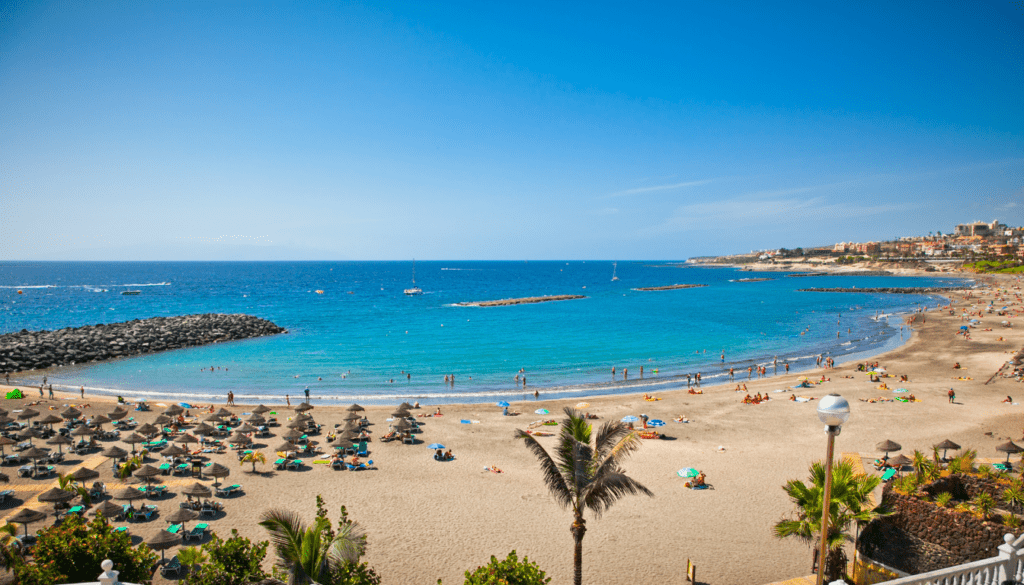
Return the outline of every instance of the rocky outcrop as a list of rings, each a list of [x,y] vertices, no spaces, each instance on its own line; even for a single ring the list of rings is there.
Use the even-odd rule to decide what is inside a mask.
[[[455,303],[456,306],[473,307],[487,307],[504,306],[558,301],[580,299],[587,298],[582,295],[559,295],[555,296],[527,297],[487,301]]]
[[[684,289],[706,287],[710,285],[705,284],[674,284],[674,285],[634,288],[635,291],[660,291]]]
[[[798,289],[799,292],[839,292],[870,293],[920,294],[945,293],[962,290],[971,287],[892,287],[870,288],[859,288],[855,287],[845,288],[816,288]]]
[[[52,366],[78,364],[139,355],[161,351],[283,333],[287,331],[271,322],[257,317],[241,314],[203,314],[167,318],[161,317],[110,324],[102,324],[57,330],[30,332],[24,329],[20,332],[0,335],[0,374],[47,368]]]

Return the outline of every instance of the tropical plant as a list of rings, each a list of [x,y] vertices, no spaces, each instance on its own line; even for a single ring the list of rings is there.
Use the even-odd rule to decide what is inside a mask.
[[[256,473],[256,464],[258,463],[262,465],[267,463],[266,456],[262,452],[256,451],[251,451],[243,456],[240,461],[240,465],[244,465],[246,463],[252,463],[252,473]]]
[[[532,436],[521,430],[515,431],[515,437],[524,441],[528,449],[538,458],[546,485],[558,504],[572,509],[574,520],[571,527],[574,543],[574,584],[582,585],[582,543],[586,530],[585,511],[590,510],[597,518],[625,495],[632,494],[654,495],[649,489],[625,474],[621,467],[626,458],[641,447],[639,437],[623,423],[616,421],[605,422],[592,438],[592,427],[582,413],[567,406],[564,410],[566,417],[561,423],[559,436],[553,456]]]
[[[908,475],[897,478],[893,483],[893,488],[900,493],[911,494],[917,490],[919,484],[916,475]]]
[[[528,556],[519,561],[514,549],[505,560],[498,561],[495,556],[491,556],[490,562],[486,565],[479,567],[474,572],[466,571],[464,585],[545,585],[551,581],[551,577],[546,577],[545,572],[538,567],[536,563],[529,561]]]
[[[257,582],[268,577],[261,567],[270,542],[263,541],[253,544],[249,539],[238,536],[237,530],[233,529],[231,537],[225,540],[213,533],[210,541],[202,546],[202,550],[207,556],[208,560],[189,576],[189,585],[241,585]]]
[[[965,450],[959,455],[951,459],[947,467],[950,473],[970,473],[975,471],[974,463],[977,456],[977,451],[968,449]]]
[[[821,564],[824,568],[824,575],[828,582],[840,579],[846,563],[846,557],[843,547],[843,543],[853,538],[847,533],[852,524],[864,524],[884,514],[879,508],[867,509],[870,494],[881,482],[880,477],[855,473],[851,461],[843,459],[833,464],[833,478],[829,512],[828,532],[825,538],[829,552]],[[814,462],[810,468],[810,486],[799,480],[790,480],[783,488],[796,507],[791,517],[780,520],[774,527],[774,533],[777,538],[798,537],[811,545],[820,544],[824,489],[826,470],[823,462]]]
[[[134,547],[128,534],[114,532],[112,527],[98,517],[87,524],[78,515],[69,515],[60,526],[51,526],[40,531],[36,543],[33,547],[33,562],[14,566],[15,582],[21,585],[50,585],[54,583],[87,582],[95,580],[97,569],[103,560],[110,559],[120,571],[120,578],[125,581],[143,584],[150,583],[152,566],[156,563],[158,556],[144,544]]]
[[[58,485],[59,489],[77,494],[82,498],[83,503],[87,505],[91,504],[91,497],[88,490],[84,487],[78,484],[77,481],[67,475],[58,473]]]
[[[131,476],[132,473],[143,465],[143,455],[141,454],[137,456],[129,458],[123,463],[118,466],[117,474],[118,478],[124,480]]]
[[[1019,480],[1013,482],[1002,492],[1001,499],[1008,504],[1015,507],[1024,507],[1024,484],[1023,486]]]
[[[939,474],[939,469],[933,462],[929,460],[925,454],[920,451],[915,450],[912,463],[919,486],[927,480],[931,480],[937,478]]]
[[[935,496],[935,503],[940,507],[945,507],[952,501],[953,497],[952,493],[948,492],[941,492]]]
[[[1003,523],[1006,527],[1014,529],[1020,528],[1022,524],[1024,524],[1019,516],[1018,516],[1011,513],[1002,517]]]
[[[185,582],[188,583],[188,578],[198,565],[204,563],[208,558],[201,548],[193,546],[189,547],[184,547],[178,550],[177,555],[179,561],[185,568],[187,572]]]
[[[278,559],[277,565],[286,571],[289,585],[306,585],[313,582],[323,585],[358,582],[351,580],[351,572],[360,572],[351,565],[358,565],[358,560],[365,551],[366,542],[364,533],[358,523],[348,520],[344,512],[336,534],[322,507],[322,499],[318,497],[318,514],[313,524],[308,526],[295,513],[281,510],[269,510],[264,513],[259,524],[268,530]],[[376,577],[371,568],[369,573]]]
[[[995,476],[995,472],[993,468],[986,464],[978,465],[977,471],[978,475],[985,479],[991,479]]]
[[[988,492],[982,492],[975,497],[971,502],[974,510],[983,520],[988,519],[990,512],[996,507],[996,501]]]
[[[24,562],[24,552],[20,542],[15,537],[17,533],[16,524],[6,523],[0,527],[0,568],[8,570],[12,569],[14,566]]]

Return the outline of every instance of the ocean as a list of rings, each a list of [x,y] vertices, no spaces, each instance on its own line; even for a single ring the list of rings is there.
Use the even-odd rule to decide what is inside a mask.
[[[220,401],[232,390],[238,402],[283,402],[286,395],[301,396],[307,386],[317,402],[385,404],[416,400],[424,404],[512,401],[538,390],[545,398],[599,395],[679,387],[687,373],[701,372],[705,384],[728,382],[727,368],[735,367],[737,381],[746,380],[746,367],[756,364],[790,363],[792,372],[814,368],[816,355],[832,356],[838,363],[866,358],[900,345],[908,334],[901,333],[902,315],[943,301],[940,296],[796,292],[807,287],[859,287],[946,286],[963,282],[957,279],[878,276],[798,276],[652,262],[606,261],[484,262],[416,261],[416,282],[424,294],[408,297],[402,290],[412,286],[413,262],[0,262],[0,333],[60,328],[162,316],[204,313],[248,313],[287,327],[289,334],[167,352],[109,362],[57,367],[46,373],[54,386],[157,400]],[[585,299],[500,307],[461,307],[460,302],[562,294],[586,295]],[[647,292],[635,288],[675,284],[704,284],[701,288]],[[38,386],[41,375],[18,380]],[[514,380],[517,374],[527,377],[526,390]],[[757,276],[770,279],[762,282],[736,282]],[[454,375],[454,386],[444,383],[445,375]],[[141,291],[137,296],[120,295],[125,290]],[[622,369],[629,369],[629,381],[622,381]]]

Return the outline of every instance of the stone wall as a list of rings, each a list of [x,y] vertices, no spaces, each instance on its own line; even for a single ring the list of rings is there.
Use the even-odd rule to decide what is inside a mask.
[[[870,523],[861,533],[857,550],[866,556],[911,574],[916,574],[992,557],[998,554],[997,547],[1003,543],[1003,535],[1014,531],[997,522],[983,521],[972,514],[940,507],[933,503],[892,491],[891,484],[883,489],[883,503],[893,513]],[[969,476],[949,476],[923,488],[925,492],[950,492],[959,500],[964,493],[970,497],[994,487],[985,485],[985,480]]]
[[[22,332],[0,335],[0,374],[127,357],[167,350],[283,333],[288,331],[267,320],[244,314],[203,314],[166,318],[161,317],[111,324],[103,324],[50,331]]]

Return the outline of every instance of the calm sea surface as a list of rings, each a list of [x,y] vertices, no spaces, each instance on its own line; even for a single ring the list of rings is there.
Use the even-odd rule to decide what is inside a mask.
[[[865,358],[901,344],[900,314],[940,302],[939,296],[802,293],[797,288],[820,287],[937,286],[959,282],[951,279],[855,276],[787,277],[778,273],[759,274],[724,268],[685,267],[619,261],[614,282],[612,261],[538,262],[437,262],[416,262],[416,282],[425,294],[407,297],[402,290],[411,286],[412,262],[0,263],[0,333],[126,321],[130,319],[202,313],[246,313],[265,318],[290,330],[287,335],[174,351],[105,363],[58,368],[48,376],[53,384],[154,399],[219,400],[231,389],[239,401],[274,401],[301,394],[306,386],[322,401],[385,403],[417,400],[424,403],[487,402],[522,398],[524,392],[513,379],[524,368],[529,392],[539,388],[544,397],[595,395],[679,386],[679,376],[700,371],[707,383],[724,382],[728,366],[744,372],[750,364],[789,361],[794,371],[813,368],[817,354],[831,355],[839,362]],[[583,294],[586,299],[491,308],[453,306],[459,302],[557,294]],[[677,284],[707,284],[702,288],[642,293],[633,288]],[[764,282],[734,282],[757,275],[772,279]],[[444,383],[445,374],[455,374],[454,388]],[[629,368],[630,382],[622,382],[622,368]],[[122,296],[123,290],[140,290],[138,296]],[[617,367],[618,381],[612,382],[611,367]]]

